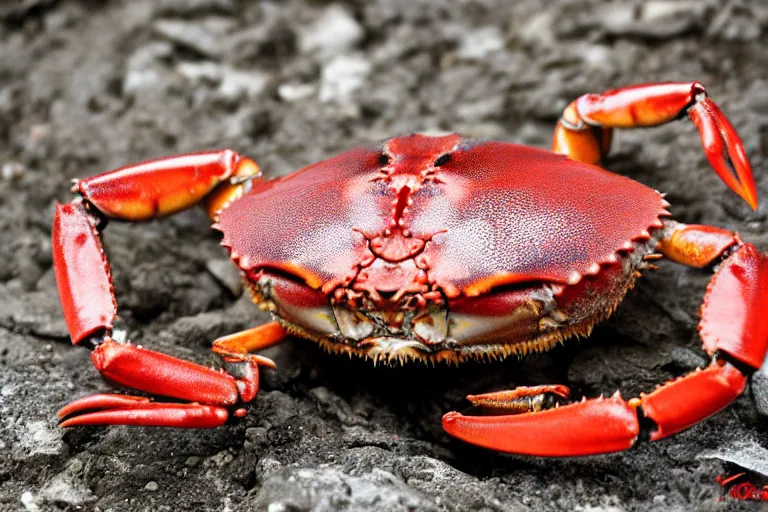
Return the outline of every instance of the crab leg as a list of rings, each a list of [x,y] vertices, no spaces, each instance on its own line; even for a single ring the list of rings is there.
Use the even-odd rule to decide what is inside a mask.
[[[60,417],[73,417],[63,422],[63,426],[94,424],[124,424],[187,427],[213,427],[223,424],[229,415],[227,407],[253,400],[258,389],[258,358],[237,363],[233,375],[172,357],[128,343],[117,343],[111,337],[116,311],[110,268],[103,251],[97,227],[99,217],[127,220],[142,220],[174,212],[197,204],[209,192],[223,182],[233,179],[235,183],[222,183],[226,194],[239,193],[236,188],[259,171],[254,162],[227,150],[168,158],[124,168],[78,182],[76,187],[85,201],[64,205],[57,205],[53,228],[54,269],[65,318],[72,341],[92,349],[91,360],[104,377],[121,385],[151,393],[193,402],[188,404],[158,403],[123,395],[96,395],[71,402],[59,412]],[[244,415],[244,409],[236,409],[235,415]]]
[[[667,222],[662,233],[661,248],[663,253],[678,262],[698,267],[720,264],[706,291],[698,329],[706,352],[714,358],[706,369],[698,369],[637,398],[625,401],[619,397],[592,399],[543,411],[501,416],[465,416],[452,411],[443,417],[443,426],[448,433],[473,444],[502,451],[541,456],[569,456],[605,453],[630,448],[640,432],[636,408],[656,424],[650,440],[661,439],[686,429],[725,408],[743,392],[749,374],[761,366],[768,350],[768,297],[764,292],[768,282],[768,256],[749,244],[742,243],[736,234],[722,229]],[[519,394],[514,390],[509,396],[516,400]]]
[[[553,142],[553,151],[564,154],[577,161],[593,164],[598,164],[608,152],[612,128],[656,127],[687,115],[699,130],[706,156],[721,179],[753,208],[757,208],[758,198],[750,165],[742,143],[734,128],[716,104],[708,98],[704,87],[699,82],[684,82],[637,85],[609,91],[602,94],[585,94],[568,105],[556,127]]]
[[[241,156],[230,150],[222,150],[167,157],[127,166],[95,176],[77,181],[73,188],[104,216],[114,219],[134,221],[142,221],[184,210],[197,204],[208,196],[219,184],[247,182],[260,178],[259,166],[252,160]]]
[[[266,349],[281,342],[289,335],[279,322],[275,321],[217,339],[213,341],[212,351],[233,361],[242,360],[256,360],[259,364],[270,367],[275,367],[274,362],[262,356],[254,355],[248,353]]]

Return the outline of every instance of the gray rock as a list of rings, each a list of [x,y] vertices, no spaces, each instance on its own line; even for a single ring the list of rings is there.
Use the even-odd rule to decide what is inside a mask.
[[[251,100],[262,94],[268,85],[269,79],[267,74],[258,70],[242,70],[208,61],[201,62],[181,62],[177,67],[178,72],[189,80],[194,87],[203,84],[216,86],[215,97],[224,103],[235,105],[242,100]]]
[[[206,268],[217,281],[227,288],[228,291],[235,297],[239,297],[243,292],[242,275],[230,258],[219,258],[206,261]]]
[[[159,60],[171,54],[173,48],[170,44],[163,42],[154,42],[141,47],[134,52],[128,60],[122,86],[122,90],[126,95],[131,95],[146,89],[150,89],[162,87],[163,74],[159,68],[160,66]]]
[[[311,97],[316,94],[316,86],[312,84],[289,83],[279,85],[277,91],[279,96],[283,101],[292,102],[303,100]]]
[[[213,61],[203,61],[201,62],[180,62],[176,68],[178,72],[195,85],[206,82],[217,84],[221,81],[223,72],[222,67]]]
[[[700,454],[698,458],[709,459],[717,459],[734,464],[742,469],[768,477],[768,450],[754,439],[738,439],[725,442],[723,446],[715,450],[707,450]]]
[[[768,363],[764,363],[761,369],[752,376],[751,383],[751,389],[755,402],[757,408],[761,415],[768,418]]]
[[[679,35],[696,27],[705,13],[706,7],[706,2],[688,1],[658,0],[650,2],[646,2],[636,7],[629,3],[621,4],[600,10],[600,19],[603,27],[611,34],[615,35],[634,36],[655,39],[666,39]]]
[[[372,68],[371,64],[364,58],[354,55],[338,56],[322,68],[319,100],[323,102],[344,102],[350,99],[354,92],[362,88]]]
[[[220,12],[235,12],[235,4],[234,0],[158,0],[156,9],[160,13],[166,15],[188,16],[201,13]]]
[[[349,13],[346,8],[338,4],[331,4],[308,25],[301,27],[298,40],[299,50],[303,53],[317,53],[325,57],[331,57],[348,51],[354,48],[364,36],[364,30],[360,25]]]
[[[253,100],[261,94],[265,89],[269,80],[268,76],[263,72],[256,70],[251,70],[247,71],[228,68],[224,68],[221,81],[217,92],[220,98],[226,101],[234,103],[242,99],[249,100]]]
[[[493,53],[503,49],[505,42],[500,29],[495,26],[488,26],[468,32],[463,35],[457,52],[457,56],[464,59],[473,60],[482,59]]]
[[[96,500],[96,498],[91,491],[84,485],[82,471],[82,465],[78,459],[74,459],[72,463],[63,471],[52,478],[41,490],[36,501],[40,501],[43,504],[65,504],[72,507],[82,507],[87,504]]]
[[[61,308],[54,290],[50,289],[35,292],[21,293],[11,285],[0,285],[0,294],[5,294],[4,307],[0,309],[0,324],[4,327],[34,334],[39,336],[53,338],[61,340],[69,337],[65,324],[61,315]]]
[[[231,32],[235,23],[232,18],[209,17],[194,22],[178,19],[160,19],[153,24],[153,28],[156,33],[169,41],[182,47],[196,52],[206,57],[213,58],[221,55],[220,39]]]
[[[369,474],[358,477],[349,476],[335,469],[300,468],[302,469],[287,469],[273,475],[264,482],[252,505],[260,510],[276,511],[309,510],[320,512],[351,511],[379,511],[386,512],[420,510],[429,511],[439,510],[436,503],[411,488],[391,473],[374,468]]]
[[[13,161],[9,161],[2,164],[0,168],[0,178],[9,181],[13,179],[17,179],[23,175],[25,168],[22,163]]]

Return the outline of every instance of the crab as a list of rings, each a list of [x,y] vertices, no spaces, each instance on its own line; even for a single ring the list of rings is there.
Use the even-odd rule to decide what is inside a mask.
[[[699,336],[712,363],[628,401],[616,395],[569,402],[569,387],[557,384],[524,387],[468,397],[473,404],[502,415],[446,413],[441,422],[451,436],[493,450],[538,456],[578,456],[626,450],[638,440],[641,420],[651,422],[651,441],[683,431],[726,407],[741,394],[751,373],[760,367],[768,349],[768,256],[729,230],[702,225],[688,225],[672,220],[663,193],[601,168],[614,129],[655,126],[687,116],[698,129],[707,158],[720,178],[755,210],[759,203],[750,165],[736,131],[699,82],[639,84],[578,98],[567,106],[555,129],[552,151],[501,142],[466,140],[455,134],[435,136],[416,134],[353,150],[276,179],[264,180],[256,162],[229,150],[194,153],[146,161],[75,182],[76,200],[56,206],[53,228],[54,269],[64,314],[73,343],[90,349],[93,365],[109,381],[175,402],[121,394],[98,394],[75,400],[58,411],[62,427],[113,424],[211,429],[246,414],[246,404],[257,396],[260,368],[275,367],[272,361],[255,353],[294,335],[314,341],[329,352],[359,356],[386,364],[500,359],[549,349],[569,338],[588,335],[595,324],[609,317],[644,271],[664,257],[681,264],[714,270],[700,312]],[[202,203],[256,303],[273,314],[273,321],[213,341],[212,350],[223,357],[223,369],[216,370],[115,339],[116,300],[99,233],[108,220],[139,222],[174,213]]]

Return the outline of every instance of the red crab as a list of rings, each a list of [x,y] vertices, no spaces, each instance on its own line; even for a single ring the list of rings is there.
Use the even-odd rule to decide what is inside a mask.
[[[585,455],[628,449],[638,439],[640,414],[654,423],[653,441],[687,428],[728,406],[743,390],[749,374],[762,365],[768,345],[768,257],[733,232],[709,226],[685,225],[671,220],[662,193],[596,166],[608,151],[612,129],[659,125],[687,115],[698,128],[707,157],[722,180],[754,209],[758,199],[749,163],[734,128],[697,82],[640,85],[581,97],[567,107],[555,130],[553,152],[500,142],[476,142],[453,135],[435,137],[415,135],[390,139],[378,146],[352,150],[278,179],[263,181],[257,164],[229,150],[181,155],[133,165],[79,181],[73,189],[81,196],[71,204],[57,205],[53,229],[54,272],[72,342],[92,349],[92,361],[104,377],[123,386],[176,399],[181,403],[154,402],[137,396],[100,394],[73,401],[59,412],[64,427],[101,424],[213,428],[245,413],[244,405],[258,393],[258,366],[274,366],[270,360],[251,353],[280,342],[290,333],[315,341],[330,352],[352,354],[384,362],[419,360],[454,363],[544,351],[572,335],[587,335],[595,324],[611,314],[642,272],[664,256],[676,262],[716,270],[704,296],[699,333],[712,364],[625,402],[619,395],[560,405],[570,392],[565,385],[545,385],[468,397],[477,405],[509,410],[501,416],[466,416],[452,411],[442,418],[447,433],[474,444],[502,451],[545,456]],[[183,210],[202,201],[258,304],[273,312],[275,321],[213,341],[213,351],[223,356],[227,372],[214,370],[111,338],[116,309],[109,268],[98,234],[105,219],[142,221]]]

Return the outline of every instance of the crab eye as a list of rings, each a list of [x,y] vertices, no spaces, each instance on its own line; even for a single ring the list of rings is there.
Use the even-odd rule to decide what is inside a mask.
[[[451,159],[451,155],[448,153],[446,153],[441,155],[437,158],[433,164],[433,166],[438,167],[447,164]]]
[[[268,295],[277,306],[279,316],[291,323],[315,333],[326,335],[335,333],[339,330],[334,320],[334,315],[328,304],[326,295],[319,290],[314,289],[287,276],[265,273],[260,280],[262,287],[269,290]]]
[[[542,307],[541,289],[524,286],[506,287],[486,294],[474,297],[464,297],[451,301],[449,305],[451,322],[450,331],[451,337],[462,345],[496,343],[507,343],[511,340],[527,338],[537,332],[539,319]]]

